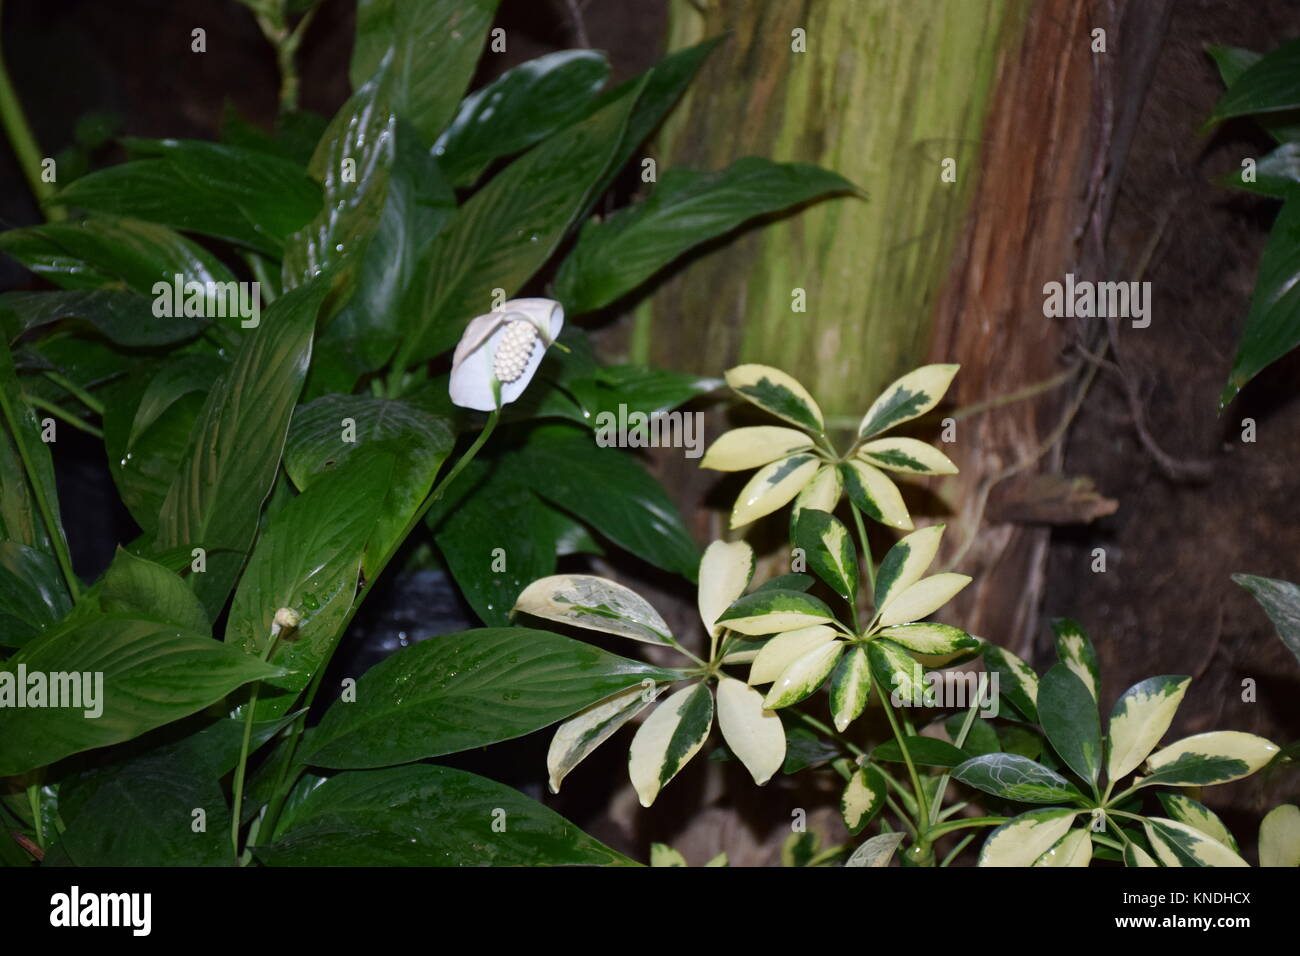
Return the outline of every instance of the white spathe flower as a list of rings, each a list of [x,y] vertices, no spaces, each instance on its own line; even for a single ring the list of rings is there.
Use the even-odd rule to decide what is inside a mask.
[[[562,305],[554,300],[542,298],[523,298],[506,301],[498,310],[474,318],[467,326],[454,352],[449,388],[451,400],[458,406],[483,411],[491,411],[516,400],[523,392],[540,365],[546,349],[555,341],[563,325],[564,313]]]

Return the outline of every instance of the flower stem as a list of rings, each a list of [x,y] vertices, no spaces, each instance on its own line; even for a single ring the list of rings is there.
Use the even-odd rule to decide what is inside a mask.
[[[47,209],[44,203],[54,195],[54,185],[42,178],[42,156],[23,109],[15,91],[0,48],[0,120],[24,175],[47,220],[54,221],[66,219],[67,212],[62,207],[56,206]]]
[[[247,763],[250,749],[252,727],[261,684],[260,680],[253,684],[245,709],[244,723],[240,754],[233,781],[233,801],[231,830],[232,848],[237,860],[240,855],[239,836],[241,828],[242,806]],[[279,630],[277,624],[260,657],[263,662],[267,661],[277,643]]]

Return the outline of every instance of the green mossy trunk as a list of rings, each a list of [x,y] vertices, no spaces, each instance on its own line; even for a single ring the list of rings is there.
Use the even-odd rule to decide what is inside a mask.
[[[847,197],[824,201],[706,254],[688,272],[670,280],[638,317],[633,356],[711,374],[742,360],[778,365],[804,382],[832,417],[859,414],[884,385],[925,358],[939,295],[978,175],[983,125],[1002,52],[1021,35],[1024,0],[715,0],[703,12],[684,0],[671,5],[670,49],[681,48],[713,35],[729,33],[658,140],[659,168],[717,169],[750,152],[780,160],[817,163],[843,174],[867,192],[868,200]],[[945,160],[955,160],[955,182],[944,181]],[[801,289],[805,312],[796,310]]]

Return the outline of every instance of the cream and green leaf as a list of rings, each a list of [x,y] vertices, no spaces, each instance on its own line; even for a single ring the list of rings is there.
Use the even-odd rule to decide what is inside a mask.
[[[884,805],[888,791],[884,774],[872,764],[863,764],[851,775],[841,795],[840,808],[845,824],[851,833],[857,834],[876,816]]]
[[[859,572],[855,545],[847,528],[830,513],[814,509],[805,509],[799,514],[793,536],[793,544],[804,551],[809,568],[841,597],[851,602],[855,600],[858,586]]]
[[[1059,808],[1030,810],[1014,818],[996,828],[985,843],[979,858],[979,865],[983,867],[1031,867],[1067,833],[1078,811]]]
[[[1116,702],[1109,718],[1107,776],[1110,781],[1117,781],[1139,767],[1167,731],[1191,681],[1190,677],[1178,675],[1163,675],[1145,679],[1127,690]]]
[[[698,682],[676,692],[655,709],[638,730],[632,741],[629,753],[629,774],[642,806],[649,807],[662,789],[700,749],[711,728],[713,719],[713,697],[706,682]]]
[[[513,611],[526,613],[532,616],[656,644],[671,644],[671,632],[665,621],[647,601],[629,588],[604,578],[588,575],[553,575],[533,581],[517,598]]]

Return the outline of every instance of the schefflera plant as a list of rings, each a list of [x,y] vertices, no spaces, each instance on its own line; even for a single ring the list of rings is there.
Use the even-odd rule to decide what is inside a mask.
[[[786,759],[786,738],[781,720],[764,705],[763,696],[747,684],[723,672],[724,665],[743,663],[753,658],[753,651],[738,650],[738,637],[719,618],[748,589],[754,570],[754,554],[748,543],[715,541],[706,550],[699,567],[698,612],[709,644],[704,658],[683,646],[654,607],[634,591],[605,577],[578,574],[549,576],[533,582],[520,595],[513,610],[536,617],[671,648],[689,662],[676,681],[647,680],[595,704],[558,726],[548,753],[549,786],[557,793],[564,777],[617,730],[655,703],[665,690],[684,683],[658,705],[637,730],[629,749],[629,776],[643,806],[650,807],[662,789],[702,747],[711,730],[715,714],[724,740],[758,785],[765,785]]]
[[[999,675],[1002,699],[1011,712],[1035,727],[1050,747],[1041,762],[1013,753],[985,753],[953,768],[952,778],[1008,802],[1049,805],[1009,818],[989,817],[983,822],[995,826],[978,857],[980,866],[1088,866],[1095,854],[1136,867],[1247,866],[1233,835],[1214,813],[1186,793],[1157,791],[1163,815],[1146,814],[1143,799],[1149,788],[1198,788],[1239,780],[1262,769],[1278,755],[1279,747],[1263,737],[1237,731],[1216,731],[1191,735],[1159,748],[1190,685],[1190,676],[1164,675],[1147,678],[1125,691],[1113,705],[1104,739],[1098,709],[1100,674],[1094,646],[1075,621],[1054,621],[1058,662],[1040,678],[1026,663],[1003,649],[989,648],[985,663]]]

